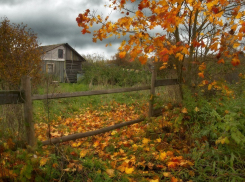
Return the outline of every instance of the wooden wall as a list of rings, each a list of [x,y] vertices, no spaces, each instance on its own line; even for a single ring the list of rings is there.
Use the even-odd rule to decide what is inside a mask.
[[[44,72],[47,73],[47,64],[50,63],[54,65],[54,73],[52,74],[51,75],[57,78],[57,81],[61,82],[65,82],[64,73],[65,67],[65,63],[64,61],[60,61],[46,60],[42,60],[44,61],[43,68]]]
[[[77,82],[77,75],[80,71],[81,73],[82,64],[81,66],[82,62],[81,61],[77,61],[73,60],[74,61],[70,60],[67,60],[66,63],[66,73],[68,78],[71,83],[73,83]]]

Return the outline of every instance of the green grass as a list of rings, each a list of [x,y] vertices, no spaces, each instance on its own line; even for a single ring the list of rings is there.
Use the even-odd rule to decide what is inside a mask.
[[[89,96],[76,97],[57,99],[42,100],[38,100],[33,102],[34,114],[34,120],[39,121],[47,120],[47,116],[51,120],[55,119],[59,116],[69,117],[78,113],[82,109],[89,107],[90,108],[97,109],[103,105],[110,105],[113,101],[119,103],[132,104],[137,103],[142,104],[149,101],[149,90],[144,91],[121,93],[109,94]],[[54,88],[50,88],[51,93],[63,93],[83,91],[88,91],[88,85],[80,84],[75,84],[61,83],[58,87]],[[103,89],[120,88],[118,87],[109,87],[97,86],[91,89],[94,90]],[[41,95],[46,93],[44,88],[40,88],[37,93]]]

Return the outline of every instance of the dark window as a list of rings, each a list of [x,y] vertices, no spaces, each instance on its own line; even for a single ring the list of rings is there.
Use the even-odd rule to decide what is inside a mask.
[[[58,49],[58,58],[63,58],[63,49]]]

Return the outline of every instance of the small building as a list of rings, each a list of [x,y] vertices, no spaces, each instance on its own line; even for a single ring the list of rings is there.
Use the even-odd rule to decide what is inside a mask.
[[[60,44],[41,46],[39,47],[41,50],[43,54],[42,55],[43,65],[42,68],[45,73],[50,74],[58,81],[61,82],[76,83],[78,79],[79,75],[80,77],[82,73],[82,62],[86,61],[80,54],[67,43],[62,43],[64,44]]]

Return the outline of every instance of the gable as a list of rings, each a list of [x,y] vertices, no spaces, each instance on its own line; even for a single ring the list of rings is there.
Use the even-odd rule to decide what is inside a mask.
[[[68,60],[81,61],[85,61],[85,59],[74,49],[67,43],[63,44],[58,44],[45,46],[41,46],[40,48],[43,53],[42,59],[45,60],[50,60],[63,61]]]

